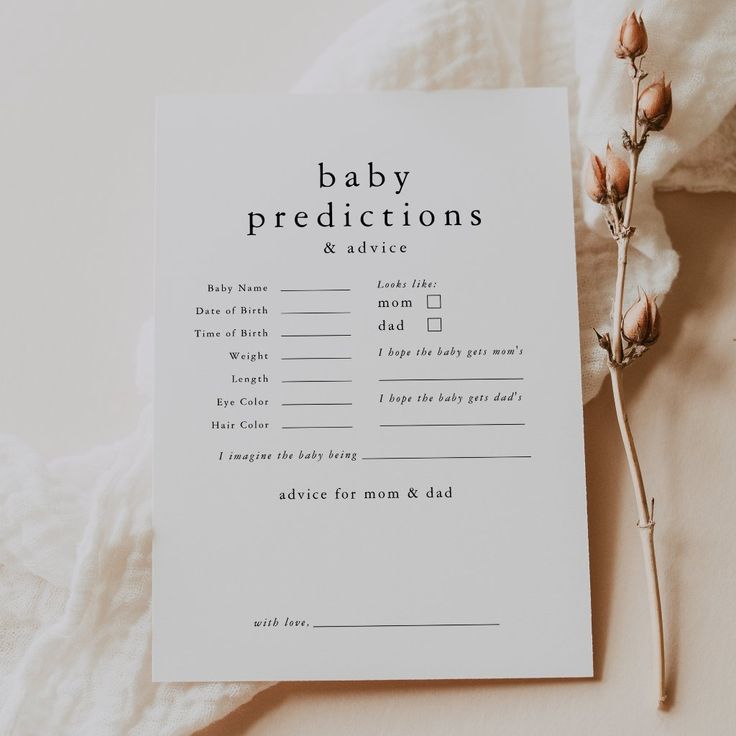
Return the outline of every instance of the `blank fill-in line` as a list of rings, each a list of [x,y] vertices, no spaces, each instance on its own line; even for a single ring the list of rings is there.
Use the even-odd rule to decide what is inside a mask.
[[[292,379],[288,380],[282,380],[281,383],[339,383],[352,382],[352,379]]]
[[[359,628],[415,628],[438,627],[488,627],[501,626],[496,622],[482,622],[478,623],[473,622],[469,623],[425,623],[403,624],[331,624],[313,625],[312,628],[317,629],[336,629]]]
[[[361,457],[362,460],[449,460],[492,459],[528,459],[532,457],[531,455],[489,455],[485,456],[392,456],[370,457]]]
[[[281,289],[280,291],[283,293],[306,292],[348,292],[352,290],[349,288],[306,288],[302,289]]]
[[[354,404],[351,402],[290,402],[286,403],[281,403],[281,406],[351,406]]]
[[[524,381],[523,377],[461,377],[457,378],[395,378],[377,379],[381,382],[424,382],[447,381]]]
[[[284,315],[336,315],[351,314],[351,311],[282,311],[281,314]]]
[[[283,338],[309,338],[342,337],[349,337],[353,336],[349,333],[326,333],[324,334],[281,334],[280,336]]]
[[[292,360],[351,360],[353,357],[345,356],[338,356],[334,357],[326,356],[318,356],[316,357],[283,357],[280,359],[285,361]]]
[[[282,426],[281,428],[285,430],[296,430],[329,429],[353,429],[353,425],[312,425],[308,426]]]
[[[398,428],[407,427],[473,427],[496,426],[525,426],[525,423],[521,422],[514,423],[416,423],[394,424],[379,424],[380,427]]]

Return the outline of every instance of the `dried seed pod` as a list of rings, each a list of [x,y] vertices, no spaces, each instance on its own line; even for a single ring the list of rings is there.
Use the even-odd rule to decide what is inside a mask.
[[[660,318],[655,299],[642,290],[639,290],[638,300],[628,308],[623,318],[622,333],[628,342],[637,345],[649,346],[655,343],[659,337],[660,325]]]
[[[631,14],[625,18],[620,27],[618,43],[615,53],[618,58],[626,58],[633,59],[642,55],[647,51],[648,45],[648,37],[641,13],[638,18],[633,11]]]
[[[607,193],[611,201],[617,202],[625,198],[628,192],[630,171],[629,166],[625,160],[614,154],[610,144],[606,148],[605,178]]]
[[[606,202],[608,198],[606,182],[606,167],[598,156],[589,151],[589,156],[585,166],[584,177],[584,188],[587,195],[595,202],[601,204]]]
[[[672,102],[671,83],[666,83],[664,73],[661,78],[645,88],[639,97],[638,121],[650,130],[655,131],[661,131],[667,124],[670,119],[672,111]]]

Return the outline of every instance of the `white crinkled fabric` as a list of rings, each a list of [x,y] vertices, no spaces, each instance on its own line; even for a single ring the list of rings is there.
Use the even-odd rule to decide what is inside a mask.
[[[189,735],[249,700],[269,683],[152,684],[150,672],[151,504],[151,408],[127,440],[45,464],[38,454],[10,436],[0,440],[0,733],[18,736]],[[601,151],[607,139],[617,140],[619,122],[626,119],[628,87],[624,69],[612,56],[612,31],[630,8],[620,0],[598,3],[587,0],[407,0],[388,2],[364,18],[327,50],[296,87],[299,92],[563,85],[569,88],[575,173],[579,171],[585,146]],[[652,180],[667,188],[736,191],[736,116],[730,113],[736,101],[736,68],[731,57],[736,46],[736,3],[714,0],[704,14],[688,0],[644,2],[651,48],[646,67],[654,72],[664,66],[673,84],[675,112],[665,132],[652,137],[642,158],[630,284],[665,295],[677,271],[677,260],[654,202]],[[576,216],[585,399],[590,398],[600,386],[605,369],[589,328],[606,325],[615,258],[597,209],[583,202],[578,190]],[[152,381],[151,325],[143,332],[138,374],[142,392],[150,398]]]

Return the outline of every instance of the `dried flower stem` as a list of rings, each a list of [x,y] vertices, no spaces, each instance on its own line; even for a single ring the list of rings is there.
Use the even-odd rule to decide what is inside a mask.
[[[625,406],[623,383],[624,354],[622,338],[622,317],[628,246],[633,231],[631,225],[639,155],[646,141],[646,128],[640,138],[637,122],[640,84],[644,75],[641,70],[641,64],[631,59],[632,103],[632,128],[629,138],[630,172],[629,185],[622,218],[617,209],[613,214],[616,225],[614,235],[618,245],[618,263],[613,312],[611,338],[612,359],[609,364],[615,408],[633,487],[638,513],[637,527],[639,528],[648,587],[651,626],[654,646],[654,660],[656,675],[658,702],[659,706],[666,700],[664,635],[662,611],[654,543],[654,499],[649,503],[644,485],[639,461]]]
[[[666,700],[663,620],[654,544],[654,498],[650,503],[645,490],[633,436],[626,413],[623,386],[623,369],[645,353],[656,341],[659,335],[660,318],[655,297],[639,289],[639,299],[623,315],[623,307],[628,249],[635,228],[631,226],[639,157],[650,133],[663,130],[670,118],[672,111],[671,85],[666,82],[664,74],[640,94],[641,81],[648,75],[642,71],[642,59],[648,47],[648,37],[642,15],[631,12],[621,24],[615,56],[627,62],[632,86],[631,131],[623,130],[623,146],[629,153],[629,164],[616,156],[609,143],[606,149],[605,165],[592,151],[586,166],[584,182],[585,193],[595,202],[605,207],[606,220],[618,251],[616,282],[610,333],[596,333],[600,347],[607,353],[616,413],[634,491],[648,586],[657,685],[658,705]]]

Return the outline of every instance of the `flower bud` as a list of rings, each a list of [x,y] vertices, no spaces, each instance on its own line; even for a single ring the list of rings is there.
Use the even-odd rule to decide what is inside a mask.
[[[602,334],[594,329],[598,342],[599,346],[607,353],[609,360],[613,360],[610,337],[610,333],[606,332]]]
[[[606,175],[605,166],[599,157],[590,151],[584,174],[584,186],[586,194],[595,202],[600,203],[607,201]]]
[[[629,167],[625,160],[615,155],[609,143],[606,150],[605,177],[607,191],[611,201],[617,202],[626,197],[628,192],[630,171]]]
[[[665,77],[663,73],[660,78],[642,91],[639,98],[638,120],[642,125],[646,125],[649,130],[660,131],[665,127],[671,117],[672,107],[671,83],[665,84]]]
[[[637,302],[630,306],[623,318],[622,332],[627,341],[634,344],[648,346],[654,344],[659,337],[660,319],[655,299],[640,289]]]
[[[648,45],[648,39],[646,29],[640,12],[638,19],[633,11],[622,23],[620,28],[618,44],[615,52],[617,57],[622,59],[625,58],[633,59],[642,55],[647,51]]]

